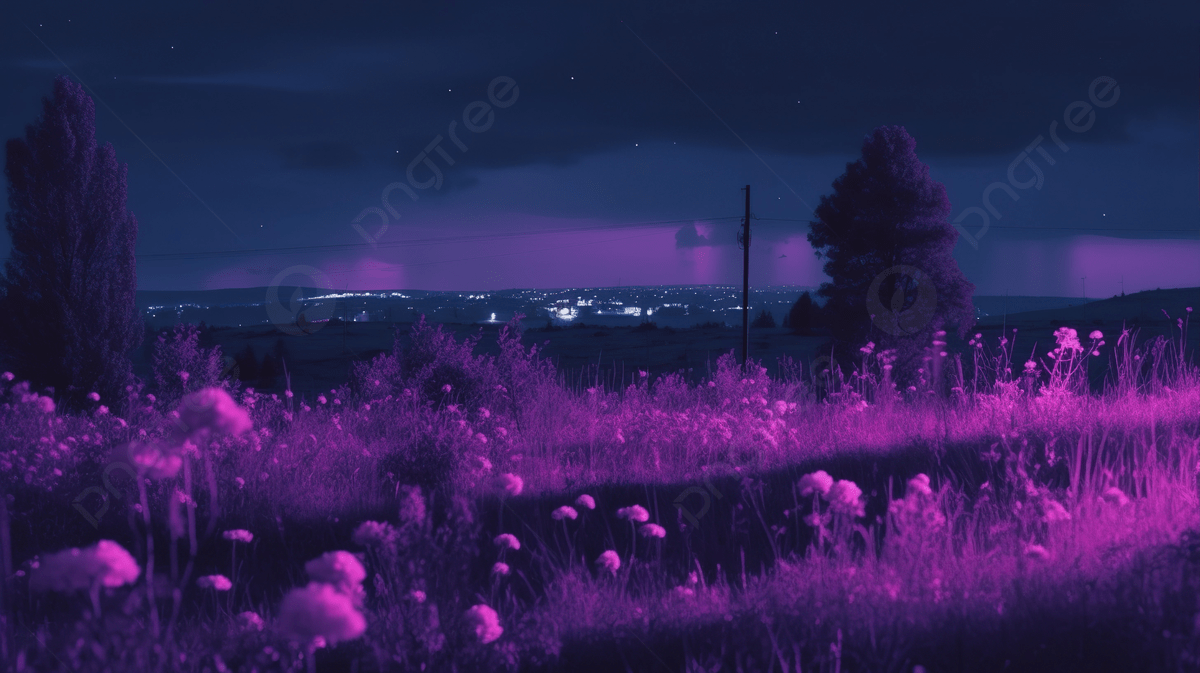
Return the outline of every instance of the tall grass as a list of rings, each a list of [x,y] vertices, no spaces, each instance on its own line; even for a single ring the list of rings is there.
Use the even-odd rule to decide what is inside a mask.
[[[939,355],[945,343],[931,343],[921,379],[901,390],[889,374],[894,354],[864,347],[857,370],[816,379],[797,362],[783,362],[775,379],[758,362],[742,368],[727,354],[698,385],[681,375],[563,375],[521,340],[516,320],[502,331],[500,355],[491,358],[423,321],[414,326],[410,345],[356,366],[348,384],[311,399],[230,388],[253,421],[253,431],[239,436],[212,434],[184,453],[178,475],[154,477],[125,463],[130,443],[168,441],[178,423],[173,403],[131,388],[127,417],[115,418],[98,400],[89,414],[65,415],[23,383],[0,380],[0,473],[5,474],[0,533],[6,567],[3,659],[12,670],[449,670],[871,670],[1055,670],[1121,664],[1132,670],[1184,670],[1197,663],[1197,472],[1200,467],[1200,376],[1185,350],[1187,318],[1174,336],[1138,345],[1136,331],[1124,331],[1111,346],[1103,336],[1057,332],[1055,350],[1018,358],[1014,332],[991,347],[976,334],[964,357]],[[360,639],[321,649],[290,641],[271,618],[285,591],[304,582],[304,561],[339,548],[359,548],[369,573],[362,605],[369,629]],[[70,595],[32,592],[28,583],[44,554],[104,537],[129,547],[144,570],[137,586],[104,589],[94,608]],[[862,489],[861,503],[830,494],[802,493],[798,478],[819,468]],[[504,631],[497,641],[480,642],[464,614],[477,603],[495,608]],[[218,602],[195,585],[195,576],[233,576],[235,590]],[[234,528],[254,531],[254,543],[233,550],[220,533]],[[633,504],[646,508],[648,522],[621,520],[616,512]],[[517,537],[520,549],[503,549],[492,541],[503,532]],[[596,562],[606,550],[622,561],[613,571]],[[171,361],[195,360],[184,339]],[[355,531],[367,520],[379,522],[369,540]],[[1091,384],[1106,361],[1108,372],[1099,390]],[[595,511],[575,501],[582,492],[594,498]],[[572,505],[575,517],[551,512]],[[247,610],[266,621],[259,631]]]

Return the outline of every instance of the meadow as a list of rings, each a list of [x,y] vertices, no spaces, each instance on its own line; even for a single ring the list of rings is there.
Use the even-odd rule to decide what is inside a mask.
[[[1062,327],[1033,355],[1012,329],[971,337],[957,354],[930,343],[921,382],[899,387],[891,379],[889,353],[865,347],[847,374],[814,373],[799,359],[742,368],[726,354],[702,378],[634,369],[619,377],[560,370],[510,322],[490,349],[420,321],[390,351],[354,365],[345,384],[324,392],[258,391],[220,377],[220,356],[184,333],[157,345],[153,382],[81,410],[59,410],[53,398],[5,374],[0,382],[0,457],[4,591],[3,660],[12,671],[875,671],[1187,671],[1200,669],[1200,375],[1187,342],[1189,307],[1166,334],[1139,341],[1137,331]]]

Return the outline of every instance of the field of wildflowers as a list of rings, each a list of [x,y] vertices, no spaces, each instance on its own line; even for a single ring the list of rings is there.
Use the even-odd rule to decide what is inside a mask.
[[[977,335],[961,357],[930,343],[920,381],[902,390],[891,382],[891,354],[867,346],[855,371],[815,376],[792,363],[773,379],[754,362],[745,371],[726,355],[704,383],[638,372],[618,383],[566,377],[522,342],[516,320],[500,333],[500,355],[488,357],[423,321],[413,326],[410,346],[356,365],[347,385],[313,397],[262,393],[219,379],[186,338],[164,343],[154,388],[70,411],[6,373],[0,380],[0,532],[4,617],[0,656],[12,671],[772,671],[1186,671],[1200,668],[1200,373],[1185,351],[1187,320],[1179,320],[1177,336],[1138,344],[1135,332],[1107,335],[1061,328],[1047,354],[1018,354],[1014,334],[988,345]],[[194,362],[197,381],[177,363]],[[1089,376],[1106,369],[1100,388]]]

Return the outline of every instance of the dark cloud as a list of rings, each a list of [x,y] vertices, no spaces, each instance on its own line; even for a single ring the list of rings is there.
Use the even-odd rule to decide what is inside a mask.
[[[741,144],[704,105],[711,107],[756,150],[797,154],[853,151],[876,125],[904,124],[927,155],[969,156],[1022,149],[1074,100],[1086,100],[1088,83],[1100,75],[1116,78],[1123,98],[1087,136],[1087,142],[1122,141],[1127,120],[1165,111],[1189,119],[1197,105],[1196,77],[1200,27],[1200,5],[1185,2],[1152,14],[1132,3],[1018,3],[1001,6],[948,3],[919,11],[896,3],[804,5],[771,2],[757,6],[619,3],[597,7],[534,3],[515,9],[473,2],[418,9],[408,6],[340,7],[337,12],[315,11],[315,5],[268,3],[237,9],[238,21],[228,21],[230,7],[218,2],[184,8],[119,9],[86,5],[25,12],[27,22],[54,21],[39,30],[70,62],[86,51],[88,67],[79,72],[130,105],[173,99],[190,105],[218,89],[275,91],[261,106],[229,106],[205,120],[197,138],[226,137],[237,128],[260,127],[264,119],[401,141],[402,156],[444,129],[471,100],[486,100],[486,84],[499,74],[513,77],[522,89],[519,103],[497,113],[495,127],[471,147],[480,166],[570,163],[583,155],[632,142],[663,140],[741,148]],[[0,56],[45,62],[40,46],[14,22],[6,29]],[[657,59],[661,57],[704,100],[703,104]],[[87,30],[59,26],[68,15]]]
[[[713,245],[709,238],[699,233],[697,226],[694,224],[688,224],[681,227],[675,234],[675,244],[676,248],[689,248],[704,247]]]
[[[322,141],[315,141],[285,146],[280,151],[284,163],[284,167],[290,169],[315,169],[324,170],[345,168],[357,166],[361,161],[361,157],[354,147],[343,143]]]
[[[238,246],[213,213],[219,213],[252,248],[358,240],[349,225],[438,135],[450,161],[434,152],[444,185],[405,207],[405,222],[442,222],[437,208],[626,222],[658,219],[712,223],[707,242],[692,225],[676,235],[675,247],[713,246],[724,255],[737,240],[721,218],[740,213],[737,187],[754,182],[754,242],[780,244],[797,235],[815,204],[877,125],[903,125],[917,141],[917,153],[946,185],[956,210],[982,204],[980,195],[1039,134],[1059,162],[1046,168],[1046,189],[1023,191],[1020,203],[1001,201],[1004,217],[992,225],[1064,228],[1021,236],[1057,236],[1070,227],[1195,227],[1200,3],[1177,3],[1152,9],[1117,0],[992,3],[940,2],[915,8],[892,2],[802,4],[771,1],[750,5],[707,0],[578,4],[537,0],[514,7],[476,0],[409,4],[218,2],[116,6],[72,1],[15,8],[0,23],[0,139],[19,136],[36,117],[55,74],[68,72],[20,22],[29,25],[97,95],[97,131],[130,165],[130,205],[139,214],[145,251]],[[1073,101],[1088,101],[1088,85],[1099,76],[1113,77],[1122,89],[1118,104],[1098,110],[1091,130],[1063,135],[1071,153],[1059,153],[1047,131]],[[474,101],[488,102],[488,83],[500,75],[516,80],[520,96],[509,108],[492,107],[493,122],[485,132],[465,129],[463,113]],[[445,228],[476,226],[456,213]],[[450,140],[452,122],[466,151]]]

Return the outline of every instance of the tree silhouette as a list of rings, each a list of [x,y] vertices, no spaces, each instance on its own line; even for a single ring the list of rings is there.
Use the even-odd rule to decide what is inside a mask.
[[[135,246],[138,222],[126,209],[126,165],[117,163],[112,145],[96,145],[94,102],[67,77],[55,79],[53,97],[44,99],[42,117],[26,128],[25,139],[11,138],[5,147],[9,211],[5,218],[13,249],[0,285],[0,352],[6,367],[38,386],[53,387],[62,401],[78,407],[93,390],[108,404],[122,408],[132,376],[129,354],[144,338],[142,321],[136,306]]]
[[[833,182],[833,195],[823,196],[808,238],[819,258],[827,259],[823,269],[832,280],[822,285],[817,294],[828,299],[824,307],[825,321],[834,338],[834,347],[859,347],[870,339],[881,349],[894,348],[897,352],[896,373],[902,378],[911,378],[920,364],[922,350],[931,343],[937,329],[954,329],[961,336],[975,323],[971,298],[975,287],[963,276],[952,254],[959,233],[946,221],[952,210],[943,185],[929,178],[929,167],[919,161],[914,150],[917,142],[901,127],[879,127],[864,140],[861,159],[847,165],[847,171]]]
[[[259,377],[259,364],[254,350],[252,344],[247,344],[245,348],[235,358],[239,371],[239,376],[241,381],[255,383]]]
[[[810,292],[806,291],[800,295],[793,304],[786,317],[784,326],[790,328],[796,334],[809,334],[813,328],[820,326],[820,313],[821,307],[814,302]]]
[[[258,379],[256,387],[262,389],[272,389],[276,386],[279,370],[274,357],[269,353],[264,355],[261,365],[258,367]]]
[[[764,309],[760,311],[760,312],[752,322],[751,327],[756,328],[776,328],[776,323],[775,318],[771,312]]]

